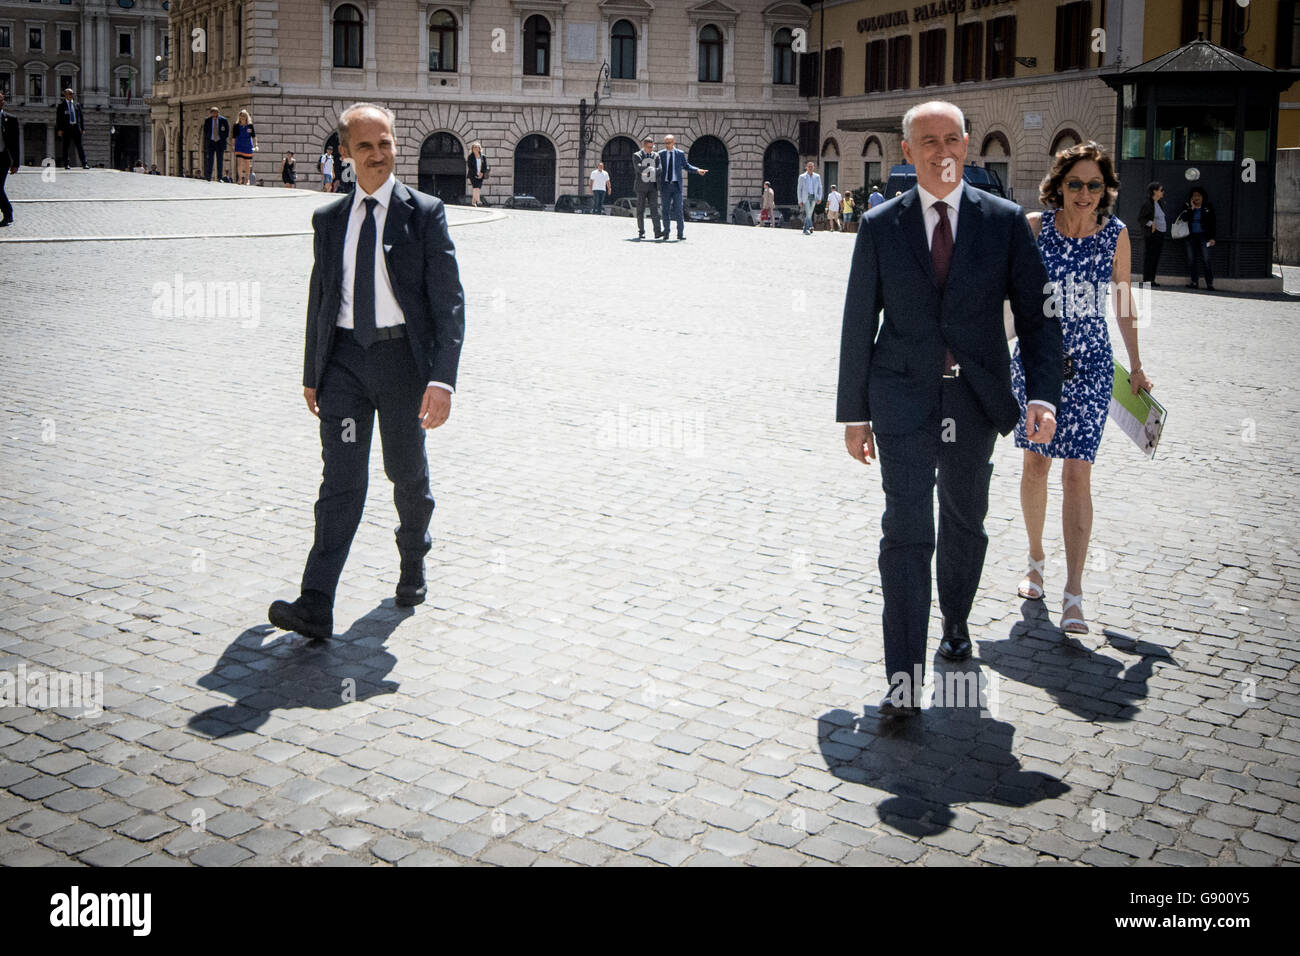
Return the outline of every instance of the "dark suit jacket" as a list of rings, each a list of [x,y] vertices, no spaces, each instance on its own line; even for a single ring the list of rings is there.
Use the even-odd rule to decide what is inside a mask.
[[[638,150],[633,156],[634,179],[633,183],[635,192],[649,192],[651,188],[662,183],[664,171],[663,160],[660,151],[653,151],[647,154],[642,150]],[[641,178],[641,173],[644,161],[652,159],[656,170],[654,183],[644,182]]]
[[[76,124],[70,124],[68,118],[67,99],[61,99],[56,108],[56,131],[67,131],[71,125],[75,125],[78,131],[84,133],[84,107],[74,99]]]
[[[7,154],[6,168],[12,168],[20,165],[20,141],[19,126],[17,118],[6,113],[3,118],[2,129],[0,129],[0,152]]]
[[[699,169],[690,164],[686,153],[678,147],[673,150],[676,155],[675,161],[680,183],[684,185],[689,173],[699,173]],[[660,187],[672,185],[667,182],[668,158],[668,149],[660,149],[658,153],[660,164]]]
[[[869,421],[882,434],[904,434],[920,427],[939,406],[945,346],[961,366],[960,379],[968,383],[993,426],[1006,435],[1019,421],[1019,407],[1010,383],[1010,359],[1003,322],[1003,300],[1010,297],[1026,375],[1028,397],[1059,406],[1063,365],[1062,334],[1058,320],[1044,307],[1051,294],[1047,274],[1023,210],[1015,204],[964,184],[959,209],[952,263],[944,292],[936,286],[919,193],[916,187],[871,209],[862,220],[855,246],[843,318],[837,413],[839,422]]]
[[[476,172],[474,158],[472,150],[466,159],[467,179],[473,179],[482,176],[486,176],[489,171],[489,165],[484,154],[480,156],[482,162],[481,173]]]
[[[218,138],[215,148],[219,150],[225,149],[229,135],[230,127],[229,121],[223,116],[218,116]],[[202,128],[202,139],[205,149],[211,142],[211,129],[212,117],[210,116],[203,121]]]
[[[464,330],[464,295],[442,201],[406,187],[398,181],[394,186],[382,237],[385,261],[397,302],[401,306],[407,326],[407,339],[425,381],[439,381],[455,387]],[[303,387],[318,388],[328,361],[339,311],[346,230],[355,195],[351,193],[313,213],[314,255],[307,314]]]
[[[1140,209],[1138,215],[1138,222],[1144,235],[1151,235],[1150,224],[1155,220],[1155,200],[1148,197]],[[1166,233],[1172,224],[1169,217],[1167,208],[1161,199],[1159,203],[1161,209],[1164,213],[1166,224]]]

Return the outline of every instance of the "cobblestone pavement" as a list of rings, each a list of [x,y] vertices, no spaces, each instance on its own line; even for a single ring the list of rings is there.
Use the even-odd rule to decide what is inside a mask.
[[[634,244],[628,220],[518,212],[454,230],[468,296],[468,335],[451,422],[428,439],[436,499],[429,603],[410,613],[393,607],[392,499],[376,452],[370,501],[340,589],[335,639],[314,645],[265,624],[269,601],[293,597],[310,540],[320,447],[298,386],[310,237],[0,245],[5,352],[0,368],[0,669],[42,687],[32,672],[89,672],[103,677],[103,712],[51,709],[35,697],[0,710],[0,862],[7,864],[1035,864],[1294,864],[1300,860],[1300,701],[1294,624],[1300,605],[1296,520],[1300,345],[1294,301],[1160,290],[1151,298],[1143,358],[1172,414],[1159,457],[1146,462],[1114,427],[1106,433],[1094,479],[1097,524],[1085,588],[1092,633],[1068,640],[1054,625],[1064,573],[1058,518],[1050,513],[1047,606],[1015,598],[1025,550],[1018,505],[1018,455],[1008,439],[997,446],[985,579],[971,621],[978,653],[960,669],[990,684],[989,708],[933,708],[900,729],[882,725],[874,708],[884,689],[875,557],[882,499],[877,476],[848,459],[833,417],[839,321],[852,236],[693,225],[684,244]],[[69,175],[61,189],[116,203],[19,203],[11,237],[176,231],[176,216],[218,234],[232,221],[305,230],[319,195],[267,190],[217,203],[237,188],[102,172]],[[179,272],[182,283],[246,281],[244,313],[165,308]],[[14,198],[77,198],[48,193],[28,171],[9,180]]]

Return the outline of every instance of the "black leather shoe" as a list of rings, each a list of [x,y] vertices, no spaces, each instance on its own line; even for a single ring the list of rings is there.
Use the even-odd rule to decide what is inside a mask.
[[[302,597],[291,603],[280,600],[273,602],[269,609],[268,618],[271,624],[283,630],[295,632],[305,637],[316,640],[328,639],[333,636],[332,619],[332,608],[326,603]]]
[[[948,660],[959,661],[971,658],[972,646],[967,627],[966,621],[950,621],[944,618],[943,625],[943,637],[939,646],[939,653]]]
[[[912,705],[899,703],[891,693],[885,697],[880,704],[878,709],[881,716],[891,718],[907,718],[916,716],[920,714],[920,707]]]
[[[422,559],[418,564],[404,564],[395,595],[395,602],[398,606],[409,607],[421,604],[425,601],[427,590]]]
[[[663,232],[655,232],[653,237],[657,240],[665,238],[667,234]]]

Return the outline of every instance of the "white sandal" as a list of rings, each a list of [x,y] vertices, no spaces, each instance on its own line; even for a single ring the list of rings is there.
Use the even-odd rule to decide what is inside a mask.
[[[1082,599],[1082,593],[1075,594],[1065,591],[1063,595],[1063,602],[1061,628],[1065,633],[1076,634],[1088,634],[1089,628],[1083,616]],[[1078,608],[1079,617],[1066,619],[1065,614],[1072,608]]]
[[[1017,592],[1019,596],[1027,600],[1041,600],[1045,594],[1042,585],[1030,581],[1027,576],[1019,585]],[[1031,572],[1037,572],[1043,579],[1045,571],[1045,559],[1035,561],[1030,555],[1029,562],[1029,568]]]

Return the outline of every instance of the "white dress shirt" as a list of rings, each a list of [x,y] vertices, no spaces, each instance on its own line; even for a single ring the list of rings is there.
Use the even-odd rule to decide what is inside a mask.
[[[949,206],[946,211],[955,248],[960,206],[964,181],[959,183],[944,196],[935,196],[919,185],[917,187],[922,206],[923,222],[926,233],[927,247],[932,246],[933,235],[939,221],[940,211],[934,207],[936,202],[943,201]],[[1054,414],[1056,407],[1051,403],[1041,400],[1029,400],[1028,404],[1042,405]],[[845,425],[865,425],[869,422],[846,422]]]
[[[377,200],[373,213],[375,225],[374,281],[375,297],[375,322],[377,330],[405,324],[404,313],[394,294],[383,246],[383,238],[388,208],[396,181],[392,174],[373,194],[366,194],[359,184],[355,190],[345,237],[339,311],[336,323],[339,328],[353,330],[353,294],[355,279],[355,264],[360,233],[366,214],[364,200],[371,197]],[[429,381],[428,386],[436,386],[454,393],[452,386],[441,382]]]

